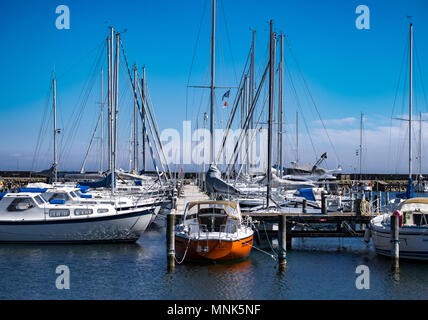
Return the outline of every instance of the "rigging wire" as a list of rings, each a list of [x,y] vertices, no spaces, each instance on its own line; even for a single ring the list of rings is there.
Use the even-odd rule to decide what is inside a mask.
[[[291,88],[290,89],[294,94],[297,104],[299,110],[304,123],[307,134],[315,156],[315,162],[318,158],[317,154],[318,154],[313,141],[312,138],[306,119],[303,112],[303,109],[299,100],[296,88],[294,84],[293,78],[290,72],[290,69],[286,60],[285,61],[286,71],[286,75],[288,75],[289,83],[291,84]]]
[[[397,80],[397,84],[394,97],[393,106],[391,111],[390,122],[390,126],[389,130],[390,132],[389,136],[388,151],[388,158],[387,167],[390,168],[390,164],[391,154],[390,155],[391,149],[391,144],[392,128],[392,124],[393,116],[397,99],[398,94],[400,86],[400,82],[406,57],[407,49],[406,51],[407,44],[406,44],[403,50],[401,65],[398,79]]]
[[[77,133],[79,127],[85,111],[87,103],[95,83],[98,76],[98,70],[100,69],[101,61],[106,45],[105,43],[99,55],[94,64],[92,71],[92,75],[89,79],[87,79],[79,97],[78,101],[81,100],[80,104],[80,108],[77,108],[78,104],[76,106],[73,111],[72,115],[69,119],[74,119],[67,131],[67,135],[63,144],[61,150],[59,158],[58,163],[62,163],[62,159],[69,159],[69,155],[71,151],[72,146],[76,137]]]
[[[196,42],[193,54],[187,82],[186,91],[186,121],[188,118],[188,93],[191,75],[192,74],[193,66],[195,59],[199,41],[201,31],[203,22],[204,20],[207,2],[207,0],[205,0],[199,25]]]
[[[310,90],[306,80],[302,72],[299,64],[293,50],[292,49],[291,45],[288,45],[288,47],[293,58],[295,62],[299,73],[302,79],[308,94],[315,109],[321,122],[327,137],[335,155],[337,161],[340,166],[340,161],[335,147],[331,140],[330,136],[316,104],[312,94]],[[288,37],[286,41],[289,44]]]
[[[50,114],[48,110],[49,110],[50,100],[52,95],[51,93],[53,85],[51,80],[50,82],[49,80],[49,86],[45,101],[45,105],[44,107],[42,120],[37,138],[35,150],[33,156],[31,171],[34,171],[36,167],[35,166],[37,162],[39,159],[40,149],[43,144],[43,140],[46,135],[45,133],[47,129],[47,125],[46,122],[50,123],[47,117]]]
[[[239,83],[238,82],[238,79],[236,69],[236,67],[233,54],[232,52],[232,48],[231,43],[229,31],[226,18],[223,2],[222,0],[218,2],[221,9],[226,31],[226,35],[229,47],[232,63],[232,67],[234,72],[235,80],[235,84]]]

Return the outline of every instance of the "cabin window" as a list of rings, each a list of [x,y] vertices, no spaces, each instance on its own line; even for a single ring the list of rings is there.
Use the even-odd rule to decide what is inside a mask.
[[[49,216],[52,217],[60,217],[69,216],[70,213],[68,209],[53,209],[49,210]]]
[[[34,198],[36,202],[40,205],[42,205],[44,202],[40,196],[37,196]]]
[[[91,209],[75,209],[74,214],[77,215],[89,215],[93,213],[93,210]]]
[[[223,214],[224,215],[217,214],[214,214],[210,215],[199,215],[199,220],[201,225],[203,225],[203,231],[208,232],[219,232],[224,231],[224,227],[226,223],[227,219],[227,215]]]
[[[67,201],[71,199],[70,198],[66,193],[55,193],[49,198],[49,202],[51,200],[63,200]]]
[[[15,198],[8,207],[7,210],[10,211],[24,211],[32,208],[36,206],[36,205],[33,199],[31,198]]]
[[[414,224],[419,226],[420,225],[427,225],[428,219],[428,214],[415,214],[414,212],[413,217],[413,222]]]
[[[75,194],[72,190],[70,193],[70,195],[74,198],[76,198],[77,197],[76,192]]]

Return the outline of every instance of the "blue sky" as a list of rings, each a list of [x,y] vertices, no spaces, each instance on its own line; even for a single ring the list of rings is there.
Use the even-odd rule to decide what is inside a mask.
[[[0,123],[3,135],[0,144],[0,170],[30,169],[52,73],[55,68],[58,80],[59,127],[68,128],[73,110],[79,106],[79,96],[92,73],[91,69],[102,47],[110,25],[121,31],[127,30],[122,37],[129,62],[146,66],[149,87],[160,129],[173,128],[180,129],[184,119],[195,120],[199,107],[201,118],[208,105],[208,92],[202,93],[200,89],[187,89],[188,80],[191,85],[206,85],[209,65],[210,1],[171,1],[55,1],[2,1],[0,13],[3,48],[0,52]],[[355,171],[355,150],[359,143],[359,113],[364,112],[365,144],[364,171],[406,172],[406,159],[399,154],[405,149],[405,124],[390,121],[391,115],[407,114],[407,109],[404,87],[399,89],[397,103],[393,104],[408,36],[409,21],[405,16],[413,16],[415,44],[420,63],[415,78],[415,115],[420,112],[428,113],[418,73],[422,75],[427,93],[428,49],[428,2],[421,0],[322,1],[272,0],[217,0],[217,86],[235,86],[240,75],[250,46],[251,34],[250,28],[256,30],[256,70],[261,70],[266,63],[266,52],[270,19],[274,20],[275,30],[285,34],[307,83],[338,154],[340,165],[347,171]],[[96,121],[99,96],[99,82],[97,77],[71,150],[61,164],[60,169],[79,169]],[[302,96],[301,101],[305,120],[320,153],[324,150],[332,151],[309,97]],[[285,154],[287,161],[292,161],[295,153],[294,119],[297,106],[289,88],[285,82],[285,115],[287,135]],[[121,110],[121,154],[122,168],[127,166],[131,96],[125,92]],[[71,30],[57,30],[55,7],[65,3],[70,9]],[[362,3],[370,8],[370,30],[359,30],[355,27],[356,7]],[[302,122],[301,153],[302,162],[313,162],[315,156],[312,152]],[[51,137],[47,136],[43,146],[44,150],[37,168],[41,169],[50,165]],[[285,57],[289,70],[298,83],[299,71],[290,53],[287,49]],[[226,123],[229,110],[217,107],[216,124],[219,128]],[[88,164],[89,169],[96,168],[96,153],[93,153]],[[200,22],[203,14],[200,36],[193,65],[192,58],[195,50]],[[219,105],[224,90],[218,88],[217,99]],[[339,162],[331,157],[328,166],[333,167]],[[400,84],[406,83],[404,64]],[[123,80],[123,93],[128,84]],[[385,165],[392,159],[393,165]],[[106,58],[102,56],[104,67]]]

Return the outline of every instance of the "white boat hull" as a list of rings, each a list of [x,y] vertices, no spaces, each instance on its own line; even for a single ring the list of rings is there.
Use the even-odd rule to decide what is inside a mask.
[[[405,226],[400,228],[399,232],[399,254],[401,259],[402,258],[424,260],[428,260],[428,229],[425,227],[407,227]],[[387,256],[391,256],[391,240],[389,224],[384,226],[372,222],[370,225],[371,235],[376,253]]]
[[[15,243],[56,243],[79,242],[135,242],[147,228],[151,221],[154,208],[142,208],[141,211],[126,213],[115,214],[108,216],[93,218],[48,220],[40,221],[0,221],[0,242]]]

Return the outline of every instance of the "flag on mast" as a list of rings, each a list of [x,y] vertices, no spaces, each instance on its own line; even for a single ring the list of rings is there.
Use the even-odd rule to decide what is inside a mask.
[[[229,90],[223,95],[222,100],[222,102],[225,98],[226,100],[223,104],[223,108],[226,108],[228,105],[228,99],[230,94],[230,90]]]

